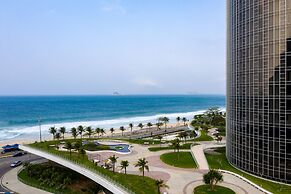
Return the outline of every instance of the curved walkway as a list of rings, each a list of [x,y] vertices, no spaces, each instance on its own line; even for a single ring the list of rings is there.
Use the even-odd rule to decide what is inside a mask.
[[[101,185],[110,191],[115,194],[125,194],[130,193],[125,190],[125,189],[109,180],[96,173],[77,164],[65,159],[49,153],[47,152],[38,150],[27,146],[21,145],[20,144],[20,149],[29,152],[47,159],[55,162],[73,170],[89,178],[97,183]]]
[[[23,167],[19,166],[21,167],[17,167],[9,171],[2,177],[1,184],[6,187],[10,190],[16,192],[16,193],[27,194],[51,194],[51,193],[35,188],[22,183],[18,180],[17,175],[18,171]]]
[[[219,185],[223,185],[228,187],[235,191],[238,194],[263,194],[266,192],[263,192],[259,189],[245,181],[245,180],[241,179],[238,177],[228,173],[224,173],[223,176],[224,176],[224,180],[221,184],[220,182]],[[214,141],[210,142],[201,142],[200,145],[196,145],[191,147],[191,152],[193,157],[197,164],[200,171],[205,171],[205,172],[209,170],[209,166],[206,158],[204,152],[205,149],[221,147],[222,147],[226,146],[224,142],[219,143],[215,143]],[[195,187],[199,185],[196,181],[195,184],[188,183],[184,189],[184,194],[192,192]],[[203,184],[202,182],[199,183]]]

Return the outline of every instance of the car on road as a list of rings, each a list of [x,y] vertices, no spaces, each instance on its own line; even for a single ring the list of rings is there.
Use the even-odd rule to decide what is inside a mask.
[[[13,156],[13,157],[17,157],[22,156],[28,153],[24,152],[16,152]]]
[[[23,163],[20,161],[15,161],[9,165],[11,166],[9,167],[13,167],[11,168],[19,166]]]

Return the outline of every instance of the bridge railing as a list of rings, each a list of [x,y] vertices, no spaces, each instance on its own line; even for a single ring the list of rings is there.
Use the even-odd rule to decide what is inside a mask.
[[[98,169],[88,166],[84,164],[83,163],[73,159],[73,158],[67,156],[60,153],[55,152],[50,150],[46,150],[39,148],[34,147],[27,145],[25,146],[29,148],[30,149],[34,149],[39,151],[44,152],[47,154],[49,154],[55,157],[60,157],[58,158],[63,159],[67,161],[77,165],[94,173],[108,181],[112,184],[116,185],[119,188],[124,191],[124,193],[130,194],[134,194],[134,192],[129,188],[123,185],[117,181],[113,179],[109,176],[99,171],[98,170]]]

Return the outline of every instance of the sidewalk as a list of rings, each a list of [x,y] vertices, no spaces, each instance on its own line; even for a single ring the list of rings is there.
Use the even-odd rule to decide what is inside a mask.
[[[17,193],[24,194],[51,194],[51,193],[35,188],[24,184],[18,180],[17,175],[18,171],[21,169],[21,165],[20,167],[17,167],[9,171],[3,176],[1,184],[8,188],[8,189],[13,191]]]

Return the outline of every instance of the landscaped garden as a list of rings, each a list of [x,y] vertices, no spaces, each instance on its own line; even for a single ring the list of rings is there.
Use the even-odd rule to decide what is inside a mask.
[[[253,176],[237,169],[230,165],[226,157],[225,152],[225,148],[218,148],[214,149],[215,153],[211,154],[212,153],[205,153],[210,168],[215,169],[221,169],[233,172],[242,176],[267,190],[275,194],[290,194],[291,192],[291,186],[286,185],[273,182]]]
[[[88,194],[95,193],[106,190],[91,180],[70,169],[53,164],[49,163],[44,164],[31,164],[25,165],[25,167],[18,175],[19,180],[26,184],[48,191],[53,193],[72,194]]]
[[[175,167],[184,168],[197,168],[197,166],[190,152],[169,152],[171,153],[166,153],[161,155],[160,158],[163,162],[167,164]]]
[[[154,194],[157,193],[157,187],[154,180],[148,177],[114,172],[96,165],[91,161],[89,161],[82,147],[77,150],[73,152],[65,151],[61,151],[56,149],[56,145],[60,145],[60,141],[52,141],[37,143],[30,144],[31,147],[45,151],[76,163],[95,172],[108,179],[113,183],[115,182],[118,185],[125,188],[130,191],[137,194],[146,194],[150,193]],[[66,140],[72,144],[77,140]],[[69,148],[74,149],[73,146]]]
[[[194,192],[192,193],[197,194],[234,194],[236,193],[232,190],[228,188],[221,186],[216,185],[214,190],[210,190],[209,185],[201,185],[199,186],[194,188]]]

